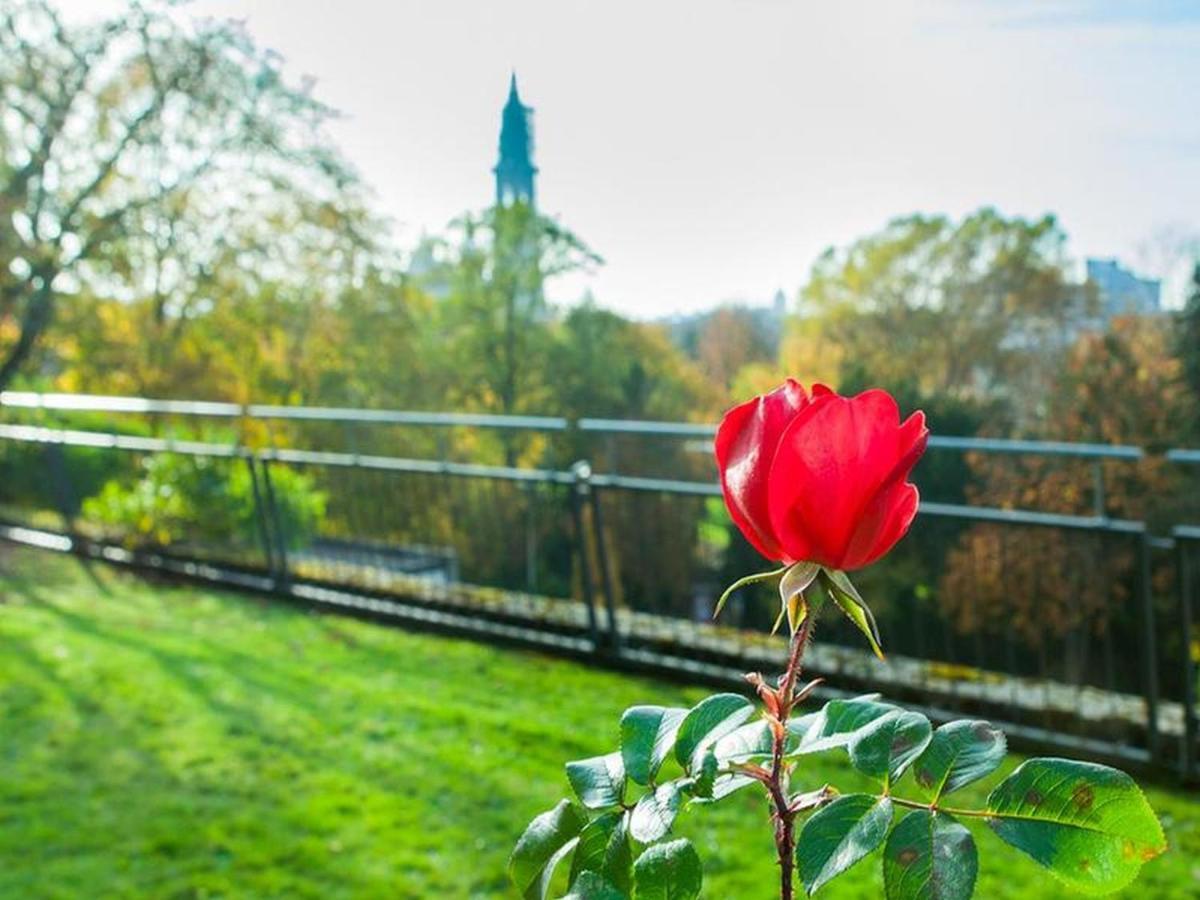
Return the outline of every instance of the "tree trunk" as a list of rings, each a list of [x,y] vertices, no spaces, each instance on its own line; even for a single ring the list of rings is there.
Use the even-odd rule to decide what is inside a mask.
[[[20,335],[0,365],[0,390],[7,389],[19,369],[24,365],[40,337],[52,319],[54,303],[54,293],[51,287],[53,276],[42,276],[42,284],[33,291],[21,320]]]

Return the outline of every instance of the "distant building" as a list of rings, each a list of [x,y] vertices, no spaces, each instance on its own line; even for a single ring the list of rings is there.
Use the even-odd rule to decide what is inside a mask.
[[[1099,314],[1105,322],[1122,315],[1153,315],[1161,312],[1161,280],[1144,279],[1121,267],[1115,259],[1106,260],[1089,258],[1086,262],[1087,279],[1095,286],[1099,303]]]
[[[538,171],[533,162],[534,141],[532,119],[533,110],[521,102],[514,72],[511,77],[507,99],[502,111],[498,159],[492,170],[495,180],[495,202],[497,207],[507,207],[519,202],[535,208],[535,178]],[[435,298],[444,299],[451,294],[451,256],[440,247],[439,242],[423,235],[408,262],[407,274],[420,284],[424,291]],[[536,241],[523,241],[515,252],[525,255],[536,265],[538,248]],[[523,288],[524,295],[540,301],[543,297],[540,281],[536,286]],[[467,233],[465,240],[469,242],[473,239]]]
[[[510,205],[518,200],[531,206],[535,206],[535,178],[537,170],[533,163],[533,140],[532,109],[521,102],[518,91],[516,76],[512,74],[508,98],[502,113],[502,121],[499,144],[499,158],[493,170],[496,183],[496,205]]]

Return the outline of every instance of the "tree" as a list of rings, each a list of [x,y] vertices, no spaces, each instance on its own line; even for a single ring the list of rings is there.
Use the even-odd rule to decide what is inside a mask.
[[[795,329],[789,346],[811,358],[796,361],[799,368],[861,366],[876,384],[914,384],[924,395],[941,394],[962,398],[1002,395],[1009,398],[1023,422],[1036,418],[1058,365],[1059,356],[1091,301],[1085,290],[1068,279],[1064,249],[1065,237],[1052,215],[1035,220],[1006,219],[993,209],[983,209],[956,223],[944,216],[915,215],[894,220],[884,230],[840,250],[829,249],[815,265],[801,298],[805,328]]]
[[[771,343],[763,332],[752,311],[745,308],[726,305],[720,307],[705,318],[697,336],[696,356],[702,369],[709,378],[727,391],[733,384],[740,371],[748,364],[765,361],[774,355]]]
[[[589,300],[570,309],[556,328],[549,366],[557,374],[550,388],[554,399],[553,406],[564,415],[672,420],[706,419],[719,411],[721,391],[704,379],[702,372],[675,347],[661,327],[632,321],[599,307]]]
[[[543,294],[545,282],[565,273],[586,269],[603,262],[578,237],[522,202],[495,207],[480,215],[467,215],[454,224],[454,236],[425,251],[434,260],[420,276],[419,282],[441,299],[436,308],[436,328],[442,337],[441,353],[451,391],[445,399],[455,406],[506,415],[537,410],[546,401],[552,312]],[[504,453],[509,465],[515,461],[516,444],[509,438]]]
[[[1109,332],[1084,334],[1068,351],[1044,426],[1037,436],[1049,440],[1139,445],[1151,451],[1143,460],[1104,460],[1100,469],[1105,491],[1104,514],[1113,518],[1147,521],[1154,533],[1189,519],[1194,498],[1181,468],[1170,464],[1160,452],[1179,443],[1187,423],[1195,420],[1196,402],[1180,381],[1181,363],[1171,355],[1169,322],[1158,317],[1132,316],[1115,319]],[[948,557],[939,592],[941,605],[961,632],[1009,633],[1042,650],[1048,637],[1056,639],[1088,629],[1096,635],[1133,618],[1130,587],[1136,559],[1131,541],[1034,528],[1021,532],[980,523],[966,531]],[[1046,457],[984,457],[973,460],[976,480],[967,497],[976,505],[1088,515],[1096,512],[1090,460],[1073,463]],[[1064,593],[1058,573],[1071,572],[1070,589]],[[1067,657],[1059,662],[1083,666],[1088,660]],[[1071,649],[1084,655],[1086,641]]]
[[[371,242],[359,209],[343,203],[356,190],[356,178],[324,138],[322,129],[332,112],[312,97],[308,86],[294,87],[285,80],[277,55],[261,50],[238,24],[223,22],[185,23],[167,4],[137,5],[107,20],[79,26],[65,24],[46,0],[4,0],[0,5],[0,220],[0,316],[6,338],[0,362],[0,388],[12,381],[44,334],[62,297],[88,290],[103,297],[149,298],[152,322],[158,329],[180,329],[192,311],[237,282],[286,273],[298,254],[320,252],[329,272],[351,272],[360,264],[355,251]]]
[[[1176,334],[1175,347],[1177,355],[1182,364],[1184,380],[1190,389],[1196,406],[1200,408],[1200,262],[1193,271],[1191,288],[1183,310],[1180,314]],[[1200,416],[1192,422],[1193,439],[1200,438]]]

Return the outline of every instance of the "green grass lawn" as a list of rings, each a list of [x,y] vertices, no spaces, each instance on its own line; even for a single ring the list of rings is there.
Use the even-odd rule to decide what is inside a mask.
[[[568,792],[562,763],[614,749],[620,711],[633,703],[690,704],[706,692],[610,673],[555,659],[291,610],[252,598],[191,587],[163,586],[58,556],[0,546],[0,897],[275,897],[454,898],[510,896],[503,871],[509,850],[529,819]],[[684,812],[676,826],[702,853],[708,898],[771,898],[776,880],[764,802],[749,788],[718,807]],[[1200,798],[1165,787],[1147,791],[1166,828],[1172,850],[1147,866],[1128,898],[1200,897]],[[978,898],[1063,897],[1064,893],[1048,875],[986,832],[976,828],[981,856]],[[879,897],[883,889],[876,855],[822,892],[825,897]],[[860,783],[837,757],[813,762],[808,781],[851,788]],[[961,799],[978,801],[998,776]]]

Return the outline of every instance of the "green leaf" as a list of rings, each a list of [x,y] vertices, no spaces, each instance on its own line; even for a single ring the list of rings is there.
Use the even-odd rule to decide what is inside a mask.
[[[785,603],[790,599],[797,595],[803,594],[816,579],[821,571],[820,564],[807,562],[798,562],[787,568],[780,581],[779,588],[781,601]]]
[[[787,571],[788,567],[784,566],[779,569],[766,572],[756,573],[742,577],[726,588],[716,603],[713,615],[713,620],[718,617],[729,597],[740,588],[781,576]]]
[[[789,567],[780,580],[779,589],[782,610],[786,613],[791,633],[795,634],[809,612],[809,608],[803,594],[818,576],[821,568],[817,563],[799,562]]]
[[[630,821],[630,832],[635,839],[642,843],[651,843],[658,840],[668,833],[681,806],[687,781],[682,779],[665,783],[642,796],[633,809]]]
[[[621,802],[624,790],[625,778],[624,767],[621,752],[615,752],[610,754],[566,763],[567,775],[573,789],[584,806],[593,809],[601,809],[617,805]]]
[[[709,800],[714,802],[723,799],[739,790],[755,783],[755,779],[748,776],[737,774],[727,774],[718,776],[715,780]]]
[[[713,742],[732,732],[745,722],[754,711],[754,706],[747,698],[739,694],[725,693],[705,698],[688,712],[679,727],[675,737],[675,757],[682,767],[690,773],[702,760],[704,749]]]
[[[858,731],[878,719],[896,710],[896,706],[880,702],[872,696],[845,700],[831,700],[812,718],[807,730],[803,732],[793,753],[804,754],[822,751],[848,745]]]
[[[821,583],[835,603],[866,637],[873,651],[880,660],[884,659],[878,627],[873,615],[844,571],[830,569],[821,569]]]
[[[838,798],[814,814],[803,826],[797,842],[796,859],[801,878],[810,896],[829,881],[849,868],[881,844],[887,835],[892,816],[891,798],[860,794],[849,794]]]
[[[716,781],[719,763],[711,746],[703,751],[699,764],[693,767],[693,775],[691,791],[694,796],[699,799],[712,799]]]
[[[603,814],[594,819],[582,830],[572,861],[569,885],[578,890],[577,881],[587,870],[602,876],[605,880],[621,891],[628,893],[632,890],[632,850],[629,839],[627,813],[615,811]]]
[[[702,887],[702,866],[698,855],[689,841],[682,839],[649,847],[638,859],[634,866],[635,880],[634,900],[695,900],[700,894]]]
[[[855,767],[865,774],[889,784],[899,778],[910,764],[922,753],[931,741],[933,730],[927,718],[919,713],[903,710],[894,710],[875,720],[854,733],[848,747],[850,758]]]
[[[823,720],[824,713],[822,709],[799,717],[793,716],[789,718],[786,726],[788,734],[788,747],[792,748],[799,745],[814,727],[815,723]]]
[[[743,725],[715,742],[713,749],[719,763],[723,766],[770,756],[773,748],[770,726],[763,718]]]
[[[795,635],[809,614],[809,608],[802,593],[797,593],[788,598],[784,603],[783,608],[789,624],[789,633]]]
[[[578,806],[564,799],[556,807],[535,817],[519,840],[508,861],[508,875],[526,899],[544,900],[555,868],[560,860],[574,847],[580,833],[587,823],[586,813]]]
[[[934,813],[928,810],[915,810],[902,819],[889,836],[885,846],[883,865],[886,899],[891,900],[967,900],[972,896],[978,869],[978,854],[973,838],[967,829],[944,813]]]
[[[924,797],[932,803],[944,795],[988,775],[1000,765],[1006,753],[1006,740],[1004,734],[984,720],[960,720],[945,724],[936,730],[928,746],[913,766],[914,777]]]
[[[668,754],[674,742],[677,730],[689,711],[685,709],[654,706],[637,706],[629,708],[623,715],[620,724],[621,736],[621,751],[625,773],[638,784],[646,785],[651,782]]]
[[[1029,855],[1068,885],[1083,892],[1097,894],[1113,892],[1133,882],[1142,864],[1167,850],[1162,828],[1140,789],[1127,774],[1107,766],[1062,759],[1029,759],[998,785],[987,798],[988,825],[1004,841]]]
[[[573,883],[570,893],[564,896],[561,900],[629,900],[628,896],[597,873],[589,870],[581,873],[579,878]]]
[[[772,637],[777,634],[782,623],[786,617],[787,611],[786,606],[781,606],[780,610],[769,632]]]
[[[716,741],[711,748],[719,768],[738,763],[743,763],[770,756],[772,751],[772,737],[769,725],[765,720],[760,719],[743,725]],[[754,779],[740,774],[726,774],[716,777],[711,792],[711,800],[716,801],[754,783]]]

